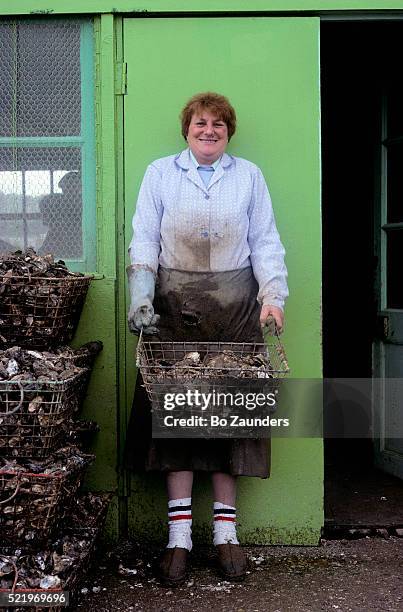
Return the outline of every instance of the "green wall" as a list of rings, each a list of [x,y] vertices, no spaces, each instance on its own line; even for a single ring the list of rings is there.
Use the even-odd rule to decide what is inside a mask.
[[[69,0],[41,0],[37,3],[33,0],[19,0],[17,7],[3,0],[0,3],[0,14],[21,14],[94,13],[131,13],[136,16],[149,12],[162,12],[166,13],[195,11],[200,12],[226,12],[230,11],[241,12],[249,11],[288,12],[293,12],[297,13],[307,11],[317,12],[356,11],[374,10],[383,11],[403,9],[403,0],[260,0],[120,0]]]
[[[210,89],[227,94],[237,111],[239,126],[228,151],[253,161],[261,167],[269,184],[279,230],[287,252],[290,294],[286,312],[286,331],[284,338],[293,378],[321,377],[320,297],[321,271],[320,216],[320,133],[319,20],[315,18],[288,18],[168,19],[124,19],[124,58],[127,63],[127,93],[124,97],[126,236],[126,246],[131,239],[131,220],[139,186],[147,164],[154,159],[184,149],[186,144],[180,134],[178,115],[185,101],[195,92]],[[272,453],[272,477],[268,480],[240,478],[238,503],[242,542],[317,544],[323,522],[323,473],[321,440],[274,439]],[[129,532],[135,538],[162,538],[166,521],[166,499],[162,474],[132,479],[129,503]],[[204,538],[209,531],[211,522],[211,497],[208,477],[197,478],[194,495],[195,532]],[[127,404],[129,408],[135,378],[133,337],[127,336]]]

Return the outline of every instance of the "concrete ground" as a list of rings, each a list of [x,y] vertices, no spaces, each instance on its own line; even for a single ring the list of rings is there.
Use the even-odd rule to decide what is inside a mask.
[[[352,540],[323,540],[319,547],[245,547],[250,563],[250,573],[242,584],[223,581],[216,573],[213,548],[193,549],[188,582],[182,587],[171,589],[161,587],[153,573],[153,565],[158,557],[158,550],[151,547],[140,548],[126,542],[99,557],[83,584],[75,611],[96,612],[122,611],[149,612],[207,611],[212,612],[263,612],[376,611],[403,612],[403,537],[366,537]]]

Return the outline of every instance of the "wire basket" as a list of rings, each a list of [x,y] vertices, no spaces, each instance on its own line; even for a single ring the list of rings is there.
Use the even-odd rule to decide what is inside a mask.
[[[63,381],[0,381],[0,456],[6,456],[33,458],[47,458],[53,450],[61,446],[69,433],[69,420],[79,409],[83,393],[83,388],[87,383],[89,373],[88,369],[83,368],[79,373]]]
[[[136,358],[136,365],[140,370],[143,376],[151,381],[159,379],[184,381],[184,377],[195,378],[201,380],[233,377],[238,378],[281,378],[290,372],[284,348],[279,338],[276,327],[274,333],[264,330],[265,343],[229,342],[179,342],[145,341],[141,330],[137,347]],[[215,361],[215,357],[224,357]]]
[[[109,503],[114,494],[108,493],[100,493],[94,494],[90,493],[76,497],[77,505],[82,506],[89,496],[97,498],[98,502],[95,514],[82,516],[73,509],[70,522],[59,531],[45,549],[31,554],[16,555],[15,547],[6,549],[0,548],[0,560],[6,563],[12,571],[7,573],[3,582],[9,588],[0,588],[0,592],[22,592],[29,589],[22,587],[34,579],[38,582],[38,563],[46,564],[46,569],[41,569],[41,575],[49,574],[58,576],[61,581],[58,588],[47,589],[30,587],[29,592],[39,594],[38,600],[40,603],[42,594],[69,591],[69,606],[75,605],[81,585],[87,574],[92,561],[96,558],[95,553],[99,538],[104,526]],[[34,610],[60,611],[64,608],[56,605],[44,608],[37,602]],[[67,564],[59,570],[56,565],[63,558],[68,561],[74,559],[75,563]],[[73,543],[79,543],[79,555],[76,547],[72,546]],[[73,548],[75,557],[71,553]]]
[[[37,548],[49,539],[68,513],[75,495],[80,485],[86,467],[94,459],[93,455],[81,455],[81,461],[65,470],[61,469],[52,473],[34,473],[16,470],[0,469],[0,531],[5,548],[18,545],[30,549]]]
[[[7,346],[18,345],[25,348],[43,349],[70,342],[77,327],[87,292],[92,276],[72,276],[59,278],[12,276],[2,275],[0,279],[0,343]]]
[[[141,332],[137,347],[136,365],[140,369],[146,390],[154,412],[163,411],[165,394],[185,394],[189,390],[205,393],[217,392],[228,393],[241,393],[274,392],[279,388],[281,379],[290,372],[284,349],[281,343],[276,329],[274,334],[265,333],[265,343],[215,342],[173,342],[145,341]],[[193,414],[200,413],[196,407]],[[191,408],[186,413],[192,414]]]

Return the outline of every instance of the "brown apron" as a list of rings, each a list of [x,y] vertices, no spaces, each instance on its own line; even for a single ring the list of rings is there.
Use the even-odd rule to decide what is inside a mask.
[[[159,339],[165,341],[263,342],[259,321],[260,307],[257,301],[258,286],[251,267],[225,272],[191,272],[168,269],[160,267],[157,280],[154,307],[156,313],[160,314]],[[186,470],[211,472],[216,471],[237,475],[267,478],[270,474],[270,439],[151,439],[151,408],[140,373],[138,373],[127,437],[125,453],[125,466],[135,472],[147,470],[174,471]]]

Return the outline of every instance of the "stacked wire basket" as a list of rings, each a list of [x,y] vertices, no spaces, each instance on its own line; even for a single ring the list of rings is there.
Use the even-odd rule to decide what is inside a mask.
[[[5,274],[0,279],[0,330],[1,340],[10,347],[16,345],[38,349],[46,349],[67,343],[72,339],[79,320],[82,308],[92,276],[48,277],[36,277],[14,276]]]
[[[65,449],[62,460],[58,454],[66,443],[82,401],[90,375],[90,368],[80,368],[79,359],[71,356],[72,375],[63,380],[53,380],[43,375],[32,381],[26,375],[14,376],[12,380],[0,380],[0,514],[1,552],[7,554],[18,546],[27,550],[37,549],[49,540],[66,516],[78,490],[86,467],[93,459],[92,455],[82,453],[80,449]],[[7,273],[0,278],[0,349],[27,350],[38,358],[72,340],[91,279],[90,275],[64,278],[15,277]],[[52,469],[53,458],[56,463]]]

